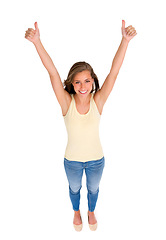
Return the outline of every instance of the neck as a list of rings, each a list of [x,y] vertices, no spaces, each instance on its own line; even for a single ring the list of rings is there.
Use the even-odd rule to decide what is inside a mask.
[[[74,97],[78,104],[84,105],[89,103],[89,102],[91,98],[91,94],[89,94],[86,96],[81,96],[77,94],[75,94]]]

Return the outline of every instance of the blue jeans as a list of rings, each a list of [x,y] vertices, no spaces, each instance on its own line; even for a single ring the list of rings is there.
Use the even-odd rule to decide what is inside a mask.
[[[105,159],[104,157],[100,159],[93,161],[84,162],[70,161],[65,158],[64,159],[64,165],[67,177],[69,184],[69,193],[73,208],[74,212],[79,210],[80,200],[80,192],[82,185],[82,178],[84,169],[85,169],[86,179],[86,183],[88,192],[87,196],[88,200],[88,208],[90,212],[94,212],[96,204],[98,197],[99,189],[99,185],[104,167],[105,163]]]

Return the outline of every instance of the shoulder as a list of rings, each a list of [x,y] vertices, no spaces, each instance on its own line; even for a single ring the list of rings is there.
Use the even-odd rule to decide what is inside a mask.
[[[102,101],[100,94],[100,90],[98,90],[95,94],[94,92],[93,98],[96,105],[101,116],[103,108],[104,104]]]
[[[61,107],[63,116],[65,116],[68,110],[73,97],[73,95],[68,93],[65,89],[65,97],[63,105]]]
[[[74,94],[69,94],[65,89],[65,99],[67,103],[68,101],[69,105],[72,99],[73,95]]]

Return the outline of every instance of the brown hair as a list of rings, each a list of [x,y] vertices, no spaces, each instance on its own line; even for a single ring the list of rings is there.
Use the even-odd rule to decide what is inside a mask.
[[[90,66],[91,65],[85,62],[76,62],[71,68],[68,74],[67,78],[64,82],[63,84],[65,88],[65,90],[71,94],[75,94],[74,88],[72,84],[73,79],[76,74],[85,70],[89,70],[89,71],[91,75],[91,76],[94,80],[95,89],[92,89],[91,94],[94,90],[96,92],[100,89],[99,84],[98,78],[97,77],[93,70],[94,69]]]

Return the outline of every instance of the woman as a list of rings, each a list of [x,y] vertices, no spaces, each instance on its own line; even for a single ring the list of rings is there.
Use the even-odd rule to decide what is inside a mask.
[[[68,141],[64,158],[64,165],[69,185],[69,193],[74,212],[73,224],[76,231],[82,231],[82,221],[80,211],[80,193],[83,171],[85,170],[88,194],[88,221],[90,229],[93,231],[97,229],[97,221],[94,212],[95,209],[99,191],[99,186],[104,166],[105,160],[99,136],[99,125],[100,119],[104,105],[113,87],[121,66],[123,62],[128,45],[131,39],[137,34],[135,28],[131,25],[125,28],[125,21],[122,19],[122,40],[115,56],[113,60],[111,69],[100,90],[98,79],[91,66],[85,62],[78,62],[73,65],[69,72],[68,76],[63,85],[57,70],[48,54],[41,43],[39,30],[37,22],[35,22],[35,30],[30,28],[26,31],[25,38],[34,44],[43,64],[48,71],[54,92],[61,107],[68,135]]]

